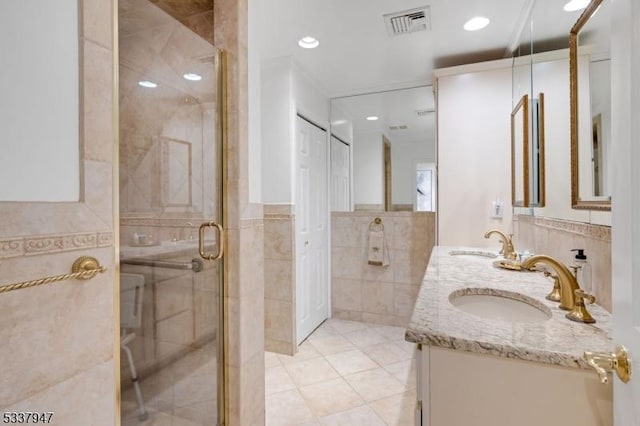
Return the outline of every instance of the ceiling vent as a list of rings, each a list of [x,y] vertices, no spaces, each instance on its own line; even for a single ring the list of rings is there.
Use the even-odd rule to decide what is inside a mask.
[[[389,36],[395,36],[415,32],[429,30],[431,29],[430,10],[430,6],[423,6],[423,7],[387,14],[383,15]]]
[[[407,130],[408,128],[408,126],[406,125],[391,125],[390,127],[389,125],[389,130],[393,131],[402,130]]]
[[[424,117],[436,111],[433,109],[423,109],[421,110],[417,110],[415,111],[417,116],[420,117]]]

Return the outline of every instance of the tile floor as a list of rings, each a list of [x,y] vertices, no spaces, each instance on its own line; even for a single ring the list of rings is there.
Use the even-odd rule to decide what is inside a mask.
[[[410,426],[414,424],[414,410],[416,398],[414,345],[404,341],[404,328],[333,319],[328,319],[300,346],[298,353],[293,357],[269,352],[265,352],[266,426],[314,425],[377,426]]]

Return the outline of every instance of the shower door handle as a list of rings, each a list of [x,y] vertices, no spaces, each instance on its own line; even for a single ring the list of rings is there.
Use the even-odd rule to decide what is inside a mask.
[[[223,226],[213,221],[202,223],[199,228],[199,254],[203,259],[211,261],[218,260],[224,255],[224,231]],[[217,255],[211,253],[205,252],[204,237],[205,232],[206,228],[216,228],[218,232],[218,251]]]

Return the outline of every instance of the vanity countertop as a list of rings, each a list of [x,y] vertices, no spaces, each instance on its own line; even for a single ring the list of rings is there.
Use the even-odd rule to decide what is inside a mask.
[[[448,253],[458,250],[478,251],[478,248],[436,246],[433,250],[405,337],[406,341],[439,347],[576,368],[589,368],[583,358],[583,351],[610,352],[614,348],[610,336],[612,315],[596,304],[586,306],[596,320],[595,324],[576,323],[564,317],[567,312],[558,308],[558,303],[544,299],[553,287],[553,280],[544,276],[541,272],[518,272],[496,268],[491,263],[497,259],[478,256],[455,256]],[[462,292],[469,288],[490,288],[495,295],[505,292],[516,292],[535,299],[551,311],[551,319],[541,322],[506,322],[481,318],[462,311],[450,303],[449,297],[452,292]]]
[[[120,260],[141,258],[150,259],[160,259],[168,257],[187,256],[198,256],[198,240],[182,240],[180,241],[169,241],[145,245],[124,245],[120,247]],[[214,251],[217,244],[215,240],[205,240],[205,249],[208,251]]]

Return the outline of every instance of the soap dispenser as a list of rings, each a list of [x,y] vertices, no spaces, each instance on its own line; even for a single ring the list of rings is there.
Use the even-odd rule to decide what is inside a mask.
[[[578,252],[575,256],[573,266],[572,264],[572,269],[574,269],[577,281],[580,286],[588,291],[592,291],[591,282],[591,271],[590,266],[588,262],[587,257],[584,253],[585,249],[573,249],[572,252]]]

